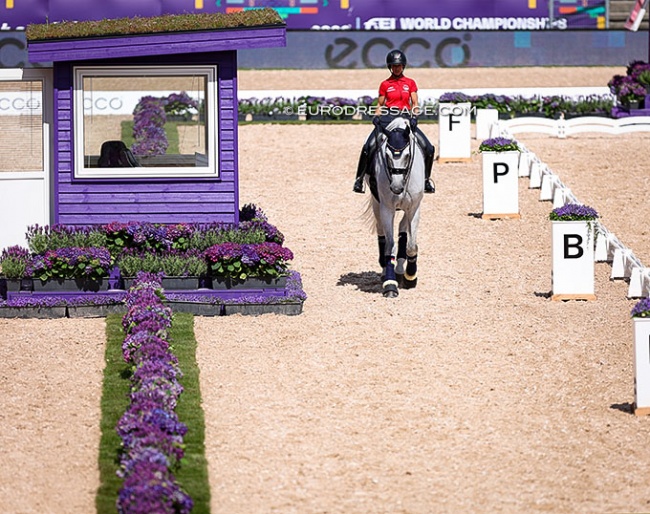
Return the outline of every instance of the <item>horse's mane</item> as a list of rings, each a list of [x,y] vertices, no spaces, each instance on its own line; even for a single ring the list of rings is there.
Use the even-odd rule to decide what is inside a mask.
[[[386,127],[386,131],[391,131],[400,128],[405,128],[407,125],[407,121],[402,117],[400,116],[396,116]]]

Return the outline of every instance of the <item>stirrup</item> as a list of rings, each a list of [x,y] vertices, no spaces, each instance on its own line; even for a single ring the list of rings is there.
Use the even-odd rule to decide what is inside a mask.
[[[358,177],[355,181],[353,188],[353,192],[358,193],[363,193],[365,192],[363,180],[363,177]]]
[[[425,179],[424,189],[425,193],[435,193],[435,185],[431,179]]]

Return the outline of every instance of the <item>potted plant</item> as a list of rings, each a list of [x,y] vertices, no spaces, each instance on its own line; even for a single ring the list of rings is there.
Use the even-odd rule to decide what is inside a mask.
[[[236,286],[251,288],[271,286],[282,287],[286,286],[286,276],[288,272],[288,263],[293,257],[293,253],[279,244],[271,242],[266,242],[258,244],[248,244],[226,243],[218,244],[208,248],[205,252],[213,282],[224,284],[228,289]]]
[[[33,286],[35,290],[49,291],[70,290],[99,291],[103,286],[104,280],[108,278],[112,265],[112,259],[109,251],[102,247],[91,247],[87,248],[73,247],[68,247],[55,250],[48,250],[42,255],[34,256],[25,271],[25,275],[33,279]]]
[[[595,224],[599,216],[596,210],[589,206],[570,203],[552,210],[549,217],[552,223],[552,300],[595,300],[594,287],[595,238],[596,232]]]
[[[8,248],[4,249],[0,255],[0,296],[6,299],[6,295],[7,291],[18,291],[24,287],[26,288],[30,285],[22,282],[26,277],[26,271],[31,261],[31,255],[28,249],[16,245]]]
[[[482,155],[483,189],[483,219],[514,218],[519,218],[518,185],[518,170],[520,149],[516,140],[502,137],[485,139],[479,146],[479,151]]]
[[[616,97],[619,104],[622,105],[628,109],[638,109],[640,102],[644,100],[646,92],[645,87],[636,80],[633,76],[629,75],[623,76],[619,75],[615,75],[608,83],[610,90]]]
[[[634,349],[635,391],[635,395],[634,410],[636,415],[650,415],[650,347],[648,343],[650,340],[650,298],[646,297],[638,301],[631,310],[631,316],[633,321]]]
[[[120,270],[124,288],[129,288],[138,272],[153,273],[161,273],[162,287],[167,290],[188,290],[200,288],[200,280],[208,275],[208,264],[201,252],[194,250],[183,252],[172,251],[160,254],[151,252],[136,251],[126,251],[117,259],[116,264]]]
[[[191,121],[193,116],[193,112],[197,110],[199,106],[198,102],[190,97],[184,90],[179,93],[172,93],[167,97],[162,99],[167,121]]]

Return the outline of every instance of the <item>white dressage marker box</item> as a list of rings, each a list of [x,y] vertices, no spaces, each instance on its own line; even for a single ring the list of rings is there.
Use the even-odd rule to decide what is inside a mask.
[[[567,300],[592,300],[596,298],[594,292],[594,251],[595,225],[593,221],[552,221],[552,300],[560,301]]]
[[[492,152],[482,152],[483,164],[483,219],[514,218],[520,218],[519,209],[518,174],[519,151]]]
[[[492,124],[498,121],[498,111],[495,109],[476,109],[476,139],[481,140],[488,139],[491,137],[490,130]]]
[[[635,398],[634,410],[636,415],[650,415],[650,318],[638,317],[633,317],[634,329],[634,346]]]
[[[439,162],[467,162],[471,160],[471,105],[468,101],[467,103],[443,103],[439,104]]]

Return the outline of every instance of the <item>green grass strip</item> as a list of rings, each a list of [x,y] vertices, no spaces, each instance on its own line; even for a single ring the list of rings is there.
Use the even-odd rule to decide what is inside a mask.
[[[174,315],[170,336],[173,352],[177,356],[183,377],[180,381],[184,389],[176,408],[179,419],[188,426],[188,431],[184,437],[185,455],[179,468],[173,471],[178,482],[194,501],[193,514],[208,514],[210,510],[210,494],[204,442],[205,436],[205,422],[199,387],[199,371],[196,359],[196,343],[193,327],[194,317],[190,314],[178,313]],[[118,493],[123,481],[116,475],[119,466],[120,439],[115,429],[119,420],[129,405],[128,397],[131,371],[122,358],[121,347],[124,337],[121,325],[122,315],[116,314],[106,317],[107,346],[105,354],[106,368],[105,366],[101,406],[101,436],[99,454],[100,484],[96,498],[96,509],[98,514],[114,514]]]

